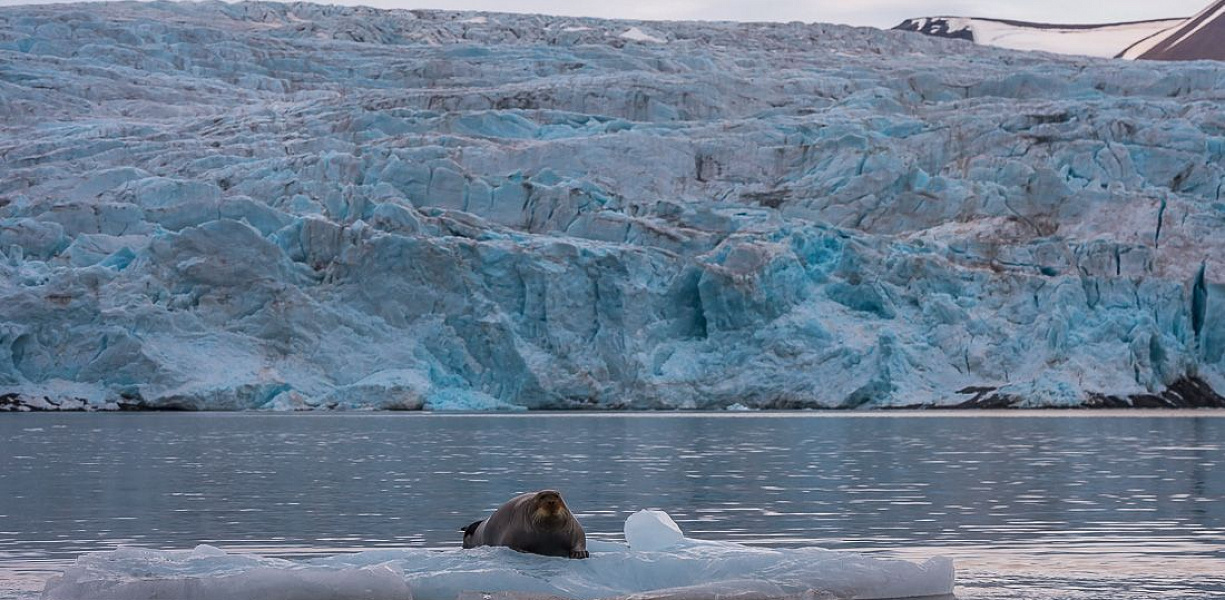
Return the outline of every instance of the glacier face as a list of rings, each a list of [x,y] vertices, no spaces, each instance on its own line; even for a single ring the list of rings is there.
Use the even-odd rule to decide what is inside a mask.
[[[154,2],[0,7],[0,406],[37,408],[402,409],[877,407],[961,404],[1065,406],[1179,398],[1179,390],[1225,390],[1225,111],[1225,66],[1208,63],[1151,64],[1018,53],[901,33],[827,25],[627,22],[526,15],[381,10],[303,4]]]

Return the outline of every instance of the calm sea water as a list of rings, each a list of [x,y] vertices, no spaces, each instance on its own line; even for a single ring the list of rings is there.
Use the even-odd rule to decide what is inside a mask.
[[[384,547],[458,548],[461,526],[480,518],[516,492],[549,487],[560,489],[592,538],[618,539],[625,516],[640,508],[666,509],[691,537],[779,547],[813,545],[909,558],[943,554],[957,558],[960,599],[1225,599],[1225,413],[1058,413],[754,414],[634,414],[454,415],[398,414],[265,415],[261,414],[0,414],[0,598],[36,598],[45,579],[83,552],[112,549],[121,544],[171,549],[204,543],[267,555],[298,557]]]

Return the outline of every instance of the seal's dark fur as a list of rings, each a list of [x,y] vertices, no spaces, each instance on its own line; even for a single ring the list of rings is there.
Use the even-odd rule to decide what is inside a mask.
[[[505,546],[521,552],[572,558],[586,558],[590,555],[586,549],[584,530],[571,513],[558,492],[550,489],[538,492],[526,493],[511,499],[500,507],[486,520],[474,522],[463,529],[463,548],[472,548],[480,546]]]

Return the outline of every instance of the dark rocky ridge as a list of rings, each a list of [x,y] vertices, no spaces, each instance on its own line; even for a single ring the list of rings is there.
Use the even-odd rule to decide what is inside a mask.
[[[1161,40],[1151,48],[1137,57],[1142,60],[1180,61],[1195,60],[1225,60],[1225,0],[1220,0],[1190,19],[1182,26],[1159,34]]]
[[[1140,394],[1123,397],[1113,395],[1091,394],[1087,402],[1075,408],[1136,409],[1209,408],[1225,408],[1225,399],[1203,380],[1196,377],[1187,377],[1177,381],[1160,394]],[[954,409],[1009,409],[1022,408],[1027,402],[1027,398],[997,393],[998,388],[988,386],[964,388],[957,393],[974,396],[962,403],[947,407]]]
[[[1057,408],[1058,410],[1081,409],[1204,409],[1225,408],[1225,396],[1220,395],[1206,382],[1195,376],[1181,379],[1159,394],[1141,394],[1124,397],[1110,395],[1092,394],[1082,406]],[[889,410],[929,410],[933,409],[978,410],[1024,409],[1028,399],[1022,397],[997,393],[999,388],[991,386],[970,386],[957,391],[961,395],[973,395],[970,399],[957,404],[937,407],[918,405],[896,407]],[[0,412],[48,412],[99,411],[82,399],[57,400],[50,397],[30,398],[11,393],[0,395]],[[195,409],[189,406],[150,405],[139,401],[118,403],[102,411],[190,411]],[[827,408],[817,402],[791,401],[778,401],[758,407],[763,410],[844,410],[858,407]],[[591,405],[579,409],[600,410],[599,406]]]
[[[970,29],[953,30],[951,21],[962,18],[979,21],[998,23],[1015,27],[1039,30],[1055,30],[1088,31],[1104,28],[1162,22],[1164,19],[1119,22],[1100,24],[1060,24],[989,18],[969,17],[938,16],[934,17],[907,19],[891,29],[899,31],[907,31],[916,32],[935,37],[976,41]]]
[[[963,40],[981,44],[998,45],[1023,49],[1073,53],[1084,52],[1075,45],[1066,48],[1054,47],[1041,47],[1034,39],[1042,39],[1040,35],[1025,42],[1000,43],[991,39],[978,39],[974,29],[976,25],[988,24],[1008,26],[1022,31],[1022,37],[1030,36],[1030,32],[1048,31],[1092,33],[1096,30],[1151,24],[1152,28],[1137,28],[1136,38],[1123,48],[1103,48],[1110,53],[1098,55],[1130,59],[1168,61],[1225,60],[1225,0],[1218,0],[1192,17],[1097,24],[1059,24],[988,18],[943,16],[907,19],[892,29],[915,32],[938,38]],[[1101,32],[1108,35],[1105,39],[1116,39],[1117,32]],[[1012,45],[1028,43],[1035,46]]]

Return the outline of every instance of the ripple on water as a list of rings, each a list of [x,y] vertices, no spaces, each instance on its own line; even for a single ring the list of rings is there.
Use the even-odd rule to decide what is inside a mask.
[[[782,547],[813,545],[910,557],[950,554],[958,560],[960,597],[1018,600],[1022,598],[1205,598],[1224,590],[1225,470],[1217,456],[1225,439],[1225,420],[1216,413],[1108,416],[994,415],[828,415],[759,413],[742,417],[699,415],[569,415],[485,416],[403,415],[13,415],[0,420],[0,453],[15,458],[4,469],[4,490],[19,490],[0,511],[0,598],[35,598],[44,578],[80,553],[133,543],[158,548],[189,548],[200,542],[269,556],[304,557],[387,547],[457,548],[457,528],[490,511],[516,491],[560,487],[594,539],[617,539],[625,516],[641,507],[666,509],[692,536]],[[584,440],[576,447],[557,446],[560,438]],[[483,430],[482,444],[472,442],[473,427]]]

